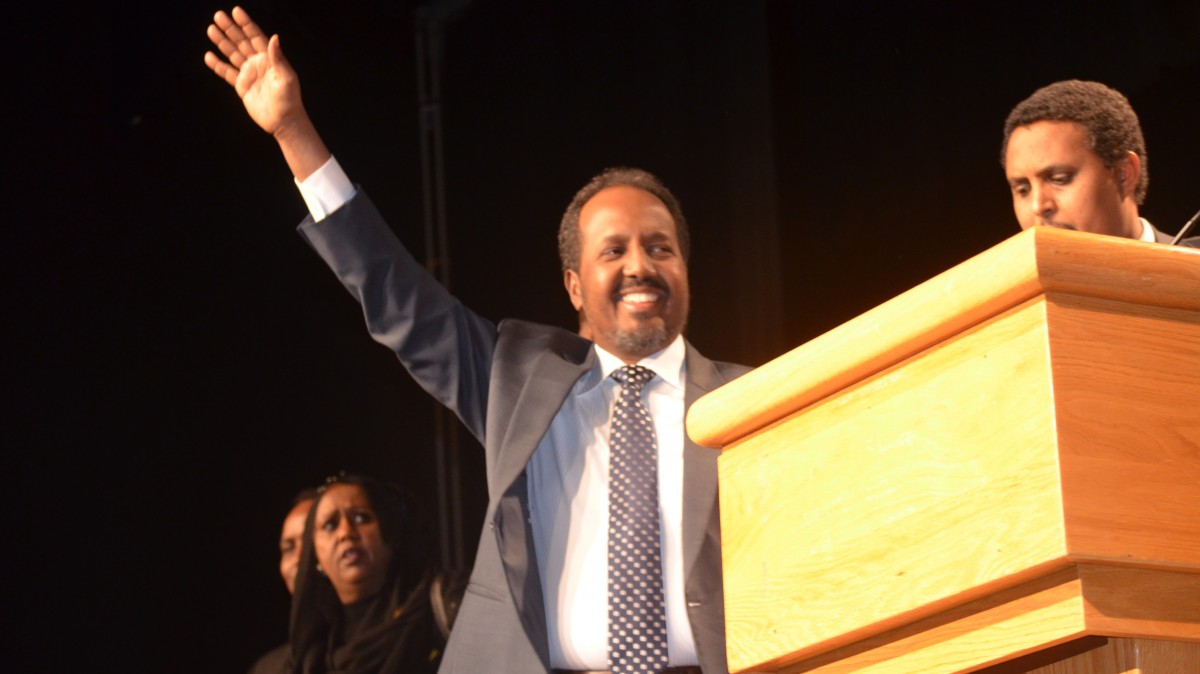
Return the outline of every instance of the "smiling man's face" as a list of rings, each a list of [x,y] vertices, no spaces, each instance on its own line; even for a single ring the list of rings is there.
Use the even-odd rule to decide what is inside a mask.
[[[573,304],[591,327],[595,343],[628,363],[633,363],[666,347],[684,330],[689,307],[687,268],[678,240],[675,222],[663,202],[651,193],[636,187],[622,185],[602,189],[584,204],[579,219],[581,246],[578,270],[566,270],[564,281]]]

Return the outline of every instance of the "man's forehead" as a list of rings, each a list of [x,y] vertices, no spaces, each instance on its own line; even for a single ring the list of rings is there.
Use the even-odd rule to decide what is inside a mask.
[[[618,185],[603,189],[586,201],[581,211],[579,225],[585,231],[594,224],[615,224],[628,220],[636,222],[641,228],[659,229],[671,236],[675,233],[675,223],[673,217],[665,203],[653,193],[639,187],[628,185]]]
[[[1084,158],[1088,155],[1096,156],[1088,145],[1085,130],[1077,123],[1069,121],[1055,121],[1045,120],[1017,127],[1012,131],[1006,151],[1006,171],[1010,172],[1015,171],[1036,170],[1043,165],[1067,162],[1072,158]]]

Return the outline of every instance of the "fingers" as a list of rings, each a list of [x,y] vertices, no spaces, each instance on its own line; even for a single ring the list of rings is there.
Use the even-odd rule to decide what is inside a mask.
[[[291,73],[291,68],[284,57],[277,36],[267,37],[260,28],[241,7],[235,6],[228,15],[225,11],[218,11],[214,14],[213,21],[207,28],[207,36],[225,58],[224,61],[212,52],[205,53],[205,63],[215,73],[230,84],[235,86],[240,72],[248,61],[257,55],[266,53],[270,64]]]
[[[210,51],[205,53],[204,58],[204,62],[212,71],[231,85],[236,87],[236,83],[239,72],[238,68],[235,68],[218,57],[214,53]]]
[[[210,40],[235,68],[240,69],[241,65],[245,62],[247,57],[240,52],[234,42],[227,37],[227,33],[218,26],[211,23],[207,30],[207,35]]]
[[[234,19],[223,11],[216,12],[213,21],[208,30],[208,37],[229,60],[234,67],[240,68],[245,61],[256,54],[264,52],[267,44],[261,30],[242,9],[235,7],[233,11]]]
[[[233,18],[241,29],[243,33],[250,41],[250,43],[256,53],[260,53],[266,51],[268,42],[264,33],[243,9],[239,6],[235,6],[232,11]]]

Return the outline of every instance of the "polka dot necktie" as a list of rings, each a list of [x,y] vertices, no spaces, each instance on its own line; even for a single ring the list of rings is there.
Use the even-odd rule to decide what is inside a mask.
[[[641,400],[641,391],[656,373],[641,366],[626,365],[611,375],[622,387],[613,410],[610,432],[608,564],[608,650],[609,668],[613,674],[657,674],[669,666],[662,576],[657,475],[657,442],[649,413]]]

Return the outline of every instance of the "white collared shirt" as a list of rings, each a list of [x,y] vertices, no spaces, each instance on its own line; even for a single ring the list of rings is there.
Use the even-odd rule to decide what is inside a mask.
[[[609,422],[619,385],[610,375],[625,363],[597,345],[598,364],[575,383],[527,467],[531,522],[546,607],[551,667],[578,670],[607,670],[607,583]],[[684,340],[679,336],[670,346],[638,363],[657,373],[642,393],[654,424],[659,451],[658,473],[664,589],[671,666],[696,665],[695,645],[686,610],[682,544],[683,464],[683,422],[686,374]]]
[[[1144,218],[1139,218],[1142,225],[1142,230],[1138,240],[1153,243],[1157,241],[1152,227],[1148,221]]]

